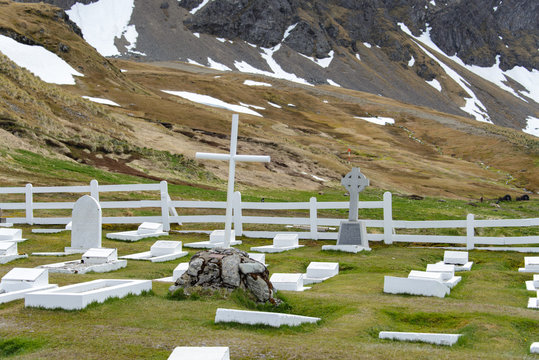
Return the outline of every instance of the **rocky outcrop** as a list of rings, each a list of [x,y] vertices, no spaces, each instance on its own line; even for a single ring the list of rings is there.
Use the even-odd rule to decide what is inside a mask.
[[[256,301],[262,303],[269,302],[275,304],[276,300],[273,297],[273,287],[269,279],[269,273],[265,265],[250,258],[246,252],[232,248],[226,249],[218,248],[199,252],[191,258],[188,269],[176,282],[169,290],[173,293],[179,289],[183,289],[185,294],[189,295],[194,288],[200,288],[213,290],[226,289],[231,291],[237,288],[240,288],[252,294]]]

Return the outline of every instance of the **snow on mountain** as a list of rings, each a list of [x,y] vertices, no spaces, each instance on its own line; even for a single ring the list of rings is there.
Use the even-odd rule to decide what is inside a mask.
[[[530,116],[526,119],[527,121],[527,127],[522,131],[524,132],[534,136],[539,137],[539,118],[533,117],[534,116]]]
[[[95,97],[86,96],[82,96],[82,98],[89,100],[89,101],[101,104],[112,106],[120,107],[120,105],[108,99],[99,98]]]
[[[36,45],[26,45],[18,42],[9,37],[0,35],[0,51],[18,65],[28,70],[45,82],[50,83],[64,85],[74,85],[75,81],[74,76],[78,76],[83,77],[84,75],[78,72],[60,57],[44,48]]]
[[[430,81],[427,81],[425,82],[439,91],[441,92],[442,91],[442,87],[438,80],[434,79]]]
[[[260,117],[264,117],[262,115],[244,106],[231,104],[225,102],[219,99],[206,95],[183,91],[177,91],[161,90],[164,92],[171,95],[178,96],[193,102],[213,107],[220,108],[236,112],[248,114]]]
[[[121,54],[120,50],[115,46],[115,39],[123,37],[128,43],[127,50],[133,53],[136,46],[138,35],[135,25],[129,25],[134,7],[134,0],[101,0],[86,5],[81,3],[77,3],[70,9],[66,11],[72,21],[74,21],[81,29],[85,40],[97,50],[102,56],[117,56]]]
[[[378,125],[394,124],[395,122],[396,121],[392,118],[386,117],[377,117],[379,116],[373,117],[362,117],[354,116],[355,119],[359,119],[364,120],[371,123]]]

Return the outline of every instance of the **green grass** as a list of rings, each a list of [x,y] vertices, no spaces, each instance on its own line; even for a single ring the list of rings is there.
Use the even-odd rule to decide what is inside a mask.
[[[13,337],[13,338],[0,339],[0,358],[5,358],[24,354],[33,352],[45,345],[45,341],[41,339],[37,339],[24,337]]]

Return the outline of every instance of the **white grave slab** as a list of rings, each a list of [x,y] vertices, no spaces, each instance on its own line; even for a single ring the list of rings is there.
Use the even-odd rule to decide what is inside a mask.
[[[428,296],[433,296],[442,298],[450,293],[450,289],[440,281],[430,279],[414,278],[404,278],[389,276],[384,276],[384,292],[394,294],[404,294]]]
[[[323,245],[321,250],[328,251],[339,251],[352,253],[356,254],[362,251],[371,251],[371,249],[370,248],[366,248],[362,246],[356,245]]]
[[[304,287],[303,280],[303,274],[299,273],[275,273],[271,276],[270,280],[275,290],[296,291],[304,291],[310,289],[310,287]]]
[[[251,247],[251,250],[260,252],[269,253],[277,253],[299,248],[303,247],[305,245],[299,245],[299,234],[277,234],[273,240],[273,244],[271,245],[255,247]]]
[[[31,293],[25,296],[25,307],[41,307],[49,309],[61,308],[67,310],[79,310],[87,307],[90,303],[95,302],[103,303],[108,298],[116,297],[121,298],[127,296],[128,294],[139,295],[144,291],[148,291],[152,289],[152,284],[151,280],[104,279],[60,287],[55,289],[40,291]]]
[[[118,260],[117,255],[117,249],[97,248],[93,248],[87,250],[82,256],[82,260],[77,260],[38,266],[38,268],[47,269],[51,272],[56,273],[84,274],[88,272],[96,272],[100,273],[114,271],[127,266],[127,260]]]
[[[451,289],[461,281],[462,277],[458,276],[454,276],[446,280],[444,273],[438,272],[418,271],[412,270],[409,274],[408,278],[413,279],[429,279],[438,281],[449,287]]]
[[[528,307],[528,308],[535,309],[539,309],[539,298],[529,298]]]
[[[379,334],[379,339],[384,339],[404,341],[419,342],[431,343],[431,344],[452,346],[457,342],[461,334],[454,334],[432,333],[424,333],[402,332],[381,331]]]
[[[138,228],[137,230],[120,232],[113,233],[109,233],[105,236],[109,239],[119,240],[124,241],[132,241],[130,242],[138,241],[145,238],[153,237],[166,236],[170,234],[163,231],[163,226],[161,223],[143,222]]]
[[[526,289],[529,291],[535,291],[539,290],[539,286],[535,286],[534,281],[532,280],[525,282],[526,286]]]
[[[435,265],[454,265],[455,271],[456,272],[466,271],[470,271],[473,265],[473,262],[468,261],[465,265],[447,264],[446,264],[442,261],[435,263]]]
[[[13,227],[13,223],[1,223],[0,221],[0,227],[8,228],[9,227]]]
[[[27,294],[34,291],[44,290],[57,287],[57,285],[49,284],[48,281],[48,274],[47,270],[41,269],[13,268],[4,276],[0,282],[0,304],[23,298]]]
[[[192,243],[184,244],[185,247],[192,248],[209,248],[209,249],[217,247],[225,247],[225,230],[215,230],[211,232],[209,241],[205,241]],[[235,240],[235,231],[231,229],[230,242],[229,246],[232,246],[242,244],[243,241]]]
[[[535,288],[539,289],[539,274],[535,274],[534,276],[533,274],[533,284]]]
[[[216,312],[215,321],[216,323],[225,322],[232,322],[244,324],[255,325],[260,324],[275,327],[279,327],[283,325],[296,326],[306,323],[317,323],[321,318],[271,312],[248,311],[244,310],[238,310],[218,308]]]
[[[85,195],[76,201],[73,208],[72,217],[71,247],[66,247],[65,252],[68,253],[82,253],[91,248],[101,248],[102,226],[102,217],[100,204],[92,196]]]
[[[306,286],[306,284],[319,283],[328,279],[334,276],[338,275],[339,269],[339,263],[331,262],[312,262],[307,266],[307,271],[303,278],[303,282]]]
[[[155,279],[154,280],[154,281],[170,283],[175,283],[177,279],[183,275],[187,270],[189,266],[189,265],[188,261],[184,263],[180,263],[173,271],[173,276],[163,278]]]
[[[151,247],[150,251],[128,255],[122,256],[119,258],[124,259],[141,260],[145,260],[153,262],[162,262],[174,260],[182,257],[187,255],[189,253],[182,250],[182,241],[156,241]]]
[[[535,353],[539,354],[539,342],[535,342],[531,344],[530,349],[530,353]]]
[[[525,257],[525,267],[523,268],[519,268],[519,272],[524,272],[539,273],[539,257]]]
[[[176,347],[167,360],[230,360],[229,347]]]
[[[4,228],[0,228],[0,242],[6,241],[15,242],[22,242],[27,240],[22,238],[22,230],[20,229]]]
[[[265,264],[265,254],[263,253],[248,253],[249,258],[259,262],[263,264],[267,267],[267,264]]]
[[[14,260],[23,258],[27,258],[28,256],[27,254],[23,254],[19,255],[17,247],[17,242],[13,242],[3,241],[4,242],[0,242],[0,264],[5,264]]]
[[[59,229],[53,228],[55,229],[48,228],[44,228],[32,229],[32,233],[43,233],[47,234],[58,233],[65,231],[71,231],[72,227],[72,222],[69,222],[63,229]]]
[[[464,265],[469,262],[468,261],[468,252],[464,251],[445,251],[444,254],[444,263],[447,264]]]
[[[430,272],[441,273],[444,281],[449,280],[454,277],[455,267],[454,265],[450,264],[441,264],[437,263],[435,264],[428,264],[426,270],[428,272]]]

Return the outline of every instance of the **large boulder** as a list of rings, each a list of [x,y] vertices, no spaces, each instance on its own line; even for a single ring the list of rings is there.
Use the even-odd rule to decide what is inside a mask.
[[[216,248],[211,250],[198,252],[191,258],[188,269],[170,288],[169,291],[174,292],[179,289],[183,289],[186,294],[190,294],[193,289],[199,287],[205,289],[216,290],[225,289],[231,291],[237,288],[240,288],[253,295],[257,302],[263,303],[270,302],[276,305],[276,301],[273,297],[274,292],[273,287],[269,279],[269,273],[265,265],[250,258],[246,252],[232,248],[225,249],[221,248]]]

